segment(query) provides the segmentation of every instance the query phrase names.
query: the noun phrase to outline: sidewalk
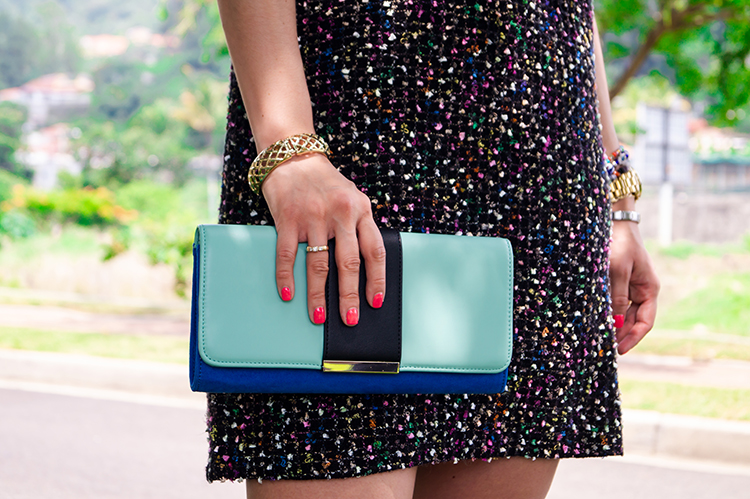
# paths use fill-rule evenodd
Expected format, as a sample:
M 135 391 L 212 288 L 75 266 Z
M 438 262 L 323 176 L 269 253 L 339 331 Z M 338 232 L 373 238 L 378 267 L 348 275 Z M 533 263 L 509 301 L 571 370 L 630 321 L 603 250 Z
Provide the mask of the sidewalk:
M 205 407 L 205 395 L 189 391 L 188 366 L 162 364 L 148 362 L 29 351 L 0 350 L 0 386 L 25 390 L 82 395 L 172 406 Z M 663 414 L 655 412 L 626 410 L 623 416 L 625 450 L 627 454 L 660 457 L 672 457 L 750 466 L 750 423 Z M 713 387 L 724 379 L 734 379 L 738 387 L 750 387 L 750 368 L 742 363 L 711 362 L 704 365 L 694 365 L 684 360 L 667 358 L 664 363 L 658 364 L 658 358 L 631 356 L 621 358 L 621 376 L 654 380 L 709 381 Z
M 631 353 L 618 358 L 618 369 L 620 376 L 624 379 L 647 381 L 652 381 L 721 388 L 750 389 L 750 363 L 741 361 L 721 360 L 696 360 L 686 357 L 675 357 L 651 355 L 640 355 Z

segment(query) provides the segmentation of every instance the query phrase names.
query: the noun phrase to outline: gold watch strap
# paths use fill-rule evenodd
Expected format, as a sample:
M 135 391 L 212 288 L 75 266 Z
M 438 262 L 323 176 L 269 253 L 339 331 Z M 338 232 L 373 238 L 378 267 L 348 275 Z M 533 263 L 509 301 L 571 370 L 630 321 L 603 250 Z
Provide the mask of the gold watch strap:
M 642 183 L 640 178 L 634 170 L 630 170 L 622 174 L 613 181 L 610 186 L 610 201 L 613 203 L 632 195 L 637 201 L 642 193 Z
M 262 151 L 255 159 L 250 166 L 248 173 L 248 182 L 250 187 L 256 194 L 260 194 L 260 190 L 263 182 L 268 175 L 276 168 L 293 157 L 304 154 L 313 153 L 320 153 L 327 156 L 330 152 L 328 144 L 319 136 L 315 134 L 304 133 L 291 136 L 276 142 Z

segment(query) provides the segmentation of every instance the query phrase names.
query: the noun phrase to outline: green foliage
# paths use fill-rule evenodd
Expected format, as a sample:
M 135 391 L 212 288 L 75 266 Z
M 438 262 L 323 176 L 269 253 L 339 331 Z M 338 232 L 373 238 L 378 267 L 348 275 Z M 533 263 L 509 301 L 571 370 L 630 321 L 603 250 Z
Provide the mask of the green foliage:
M 159 24 L 155 11 L 153 0 L 129 0 L 125 2 L 118 0 L 89 0 L 83 1 L 61 0 L 0 0 L 0 9 L 18 17 L 22 17 L 33 23 L 44 22 L 43 7 L 53 5 L 59 8 L 71 23 L 83 34 L 97 35 L 105 31 L 114 34 L 124 34 L 128 28 L 135 26 L 143 26 L 153 29 L 157 29 Z
M 170 105 L 165 101 L 159 101 L 153 105 L 142 108 L 127 124 L 90 122 L 82 125 L 82 136 L 76 143 L 79 159 L 83 164 L 83 180 L 85 185 L 115 187 L 140 179 L 153 178 L 161 174 L 181 185 L 191 176 L 186 166 L 188 159 L 196 154 L 186 143 L 186 126 L 170 118 Z
M 35 73 L 34 62 L 36 53 L 40 50 L 41 43 L 37 34 L 31 24 L 21 19 L 14 18 L 0 11 L 0 88 L 15 87 L 27 81 Z
M 181 37 L 190 45 L 199 45 L 203 51 L 200 58 L 202 63 L 207 64 L 213 61 L 227 60 L 229 54 L 220 18 L 217 2 L 209 0 L 160 0 L 160 7 L 159 16 L 162 20 L 166 29 Z
M 188 161 L 197 155 L 196 150 L 217 153 L 221 150 L 222 138 L 218 135 L 225 129 L 226 95 L 226 85 L 207 75 L 189 70 L 190 84 L 182 90 L 179 101 L 166 98 L 159 98 L 151 104 L 140 108 L 125 122 L 113 120 L 101 122 L 90 120 L 79 123 L 83 135 L 74 143 L 80 160 L 84 166 L 83 181 L 85 185 L 114 187 L 137 180 L 158 178 L 182 185 L 193 175 L 187 166 Z
M 141 96 L 138 90 L 141 86 L 140 81 L 140 76 L 143 72 L 143 64 L 119 58 L 115 58 L 107 62 L 94 72 L 93 76 L 95 87 L 92 100 L 92 105 L 96 112 L 106 119 L 123 121 L 128 119 L 136 113 L 142 104 Z
M 12 171 L 17 169 L 17 165 L 14 158 L 14 154 L 21 144 L 20 140 L 22 132 L 22 126 L 25 122 L 27 118 L 27 113 L 26 108 L 17 104 L 10 102 L 0 102 L 0 169 L 10 170 Z M 0 187 L 0 200 L 2 200 L 2 187 Z
M 663 39 L 658 49 L 667 56 L 667 60 L 676 71 L 676 84 L 681 93 L 687 96 L 704 100 L 708 103 L 706 115 L 715 124 L 721 126 L 730 126 L 736 124 L 736 110 L 747 105 L 750 98 L 750 70 L 745 63 L 750 51 L 750 13 L 741 21 L 728 20 L 711 26 L 705 26 L 687 33 L 673 33 Z
M 27 185 L 27 180 L 0 168 L 0 203 L 9 199 L 12 197 L 13 187 L 16 185 Z
M 103 226 L 121 224 L 131 221 L 137 216 L 137 212 L 123 208 L 115 203 L 114 194 L 106 188 L 90 189 L 92 188 L 59 190 L 48 192 L 40 191 L 20 185 L 16 185 L 13 190 L 13 197 L 8 201 L 4 202 L 2 208 L 4 212 L 9 212 L 19 211 L 43 223 L 73 223 L 86 226 Z
M 613 112 L 613 118 L 618 136 L 622 140 L 628 143 L 635 143 L 636 135 L 645 131 L 637 127 L 637 105 L 641 103 L 662 107 L 671 107 L 680 96 L 667 78 L 655 71 L 650 74 L 632 79 L 624 90 L 612 104 Z
M 115 238 L 115 243 L 127 247 L 134 238 L 142 238 L 146 253 L 153 264 L 162 263 L 170 265 L 175 269 L 176 283 L 176 292 L 181 296 L 185 295 L 190 277 L 193 236 L 195 228 L 200 219 L 193 210 L 188 209 L 178 190 L 173 186 L 144 181 L 139 181 L 125 186 L 118 191 L 117 199 L 123 206 L 137 208 L 140 214 L 137 225 L 131 229 L 137 233 L 119 233 Z
M 116 195 L 117 202 L 127 209 L 139 210 L 139 221 L 149 220 L 154 221 L 166 220 L 173 213 L 181 211 L 179 191 L 174 186 L 145 180 L 139 180 L 125 185 L 117 190 Z
M 608 75 L 615 84 L 610 86 L 614 93 L 621 91 L 629 78 L 637 74 L 642 63 L 645 70 L 657 70 L 666 75 L 674 74 L 674 81 L 680 93 L 707 103 L 707 117 L 718 125 L 736 125 L 742 114 L 736 111 L 748 105 L 750 98 L 750 70 L 745 62 L 750 52 L 750 3 L 745 0 L 667 0 L 655 3 L 647 0 L 596 0 L 596 11 L 600 31 L 605 37 L 604 50 L 609 70 Z
M 66 18 L 64 10 L 56 2 L 49 2 L 39 6 L 37 23 L 13 15 L 0 9 L 0 88 L 5 88 L 18 86 L 33 78 L 49 73 L 60 72 L 77 72 L 82 64 L 75 31 Z
M 5 235 L 13 239 L 21 239 L 29 237 L 36 233 L 37 228 L 36 223 L 29 215 L 20 210 L 11 210 L 4 213 L 0 213 L 0 235 Z

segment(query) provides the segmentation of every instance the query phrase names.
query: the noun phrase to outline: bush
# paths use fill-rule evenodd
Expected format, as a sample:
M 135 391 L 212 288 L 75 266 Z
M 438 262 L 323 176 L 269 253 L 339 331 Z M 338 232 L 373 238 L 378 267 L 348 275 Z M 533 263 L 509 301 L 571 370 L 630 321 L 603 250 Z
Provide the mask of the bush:
M 48 192 L 43 192 L 20 185 L 13 186 L 11 199 L 2 203 L 2 211 L 18 210 L 26 213 L 33 218 L 41 222 L 50 223 L 73 223 L 86 226 L 102 226 L 123 224 L 133 220 L 137 217 L 137 211 L 126 209 L 116 204 L 114 194 L 106 188 L 96 188 L 70 189 Z
M 2 214 L 0 214 L 0 234 L 6 235 L 13 239 L 19 239 L 28 237 L 32 235 L 36 232 L 36 224 L 33 219 L 21 211 L 17 210 L 12 210 Z
M 6 201 L 12 197 L 12 190 L 15 185 L 24 185 L 28 182 L 23 178 L 18 176 L 6 170 L 0 168 L 0 202 Z
M 133 244 L 142 244 L 152 264 L 160 263 L 170 265 L 175 271 L 176 282 L 174 291 L 181 296 L 186 295 L 191 274 L 192 264 L 192 246 L 195 227 L 200 220 L 195 211 L 196 203 L 189 203 L 180 198 L 185 194 L 185 189 L 180 190 L 172 185 L 158 183 L 147 180 L 139 180 L 125 185 L 117 190 L 116 197 L 118 204 L 126 208 L 137 209 L 139 214 L 137 222 L 128 228 L 119 228 L 114 236 L 112 245 L 107 248 L 107 257 L 113 257 L 129 248 Z
M 184 209 L 180 202 L 178 189 L 170 185 L 158 183 L 147 180 L 140 180 L 128 183 L 117 190 L 116 195 L 117 203 L 127 209 L 137 210 L 139 214 L 139 220 L 149 219 L 158 221 L 166 219 L 171 213 L 178 213 Z

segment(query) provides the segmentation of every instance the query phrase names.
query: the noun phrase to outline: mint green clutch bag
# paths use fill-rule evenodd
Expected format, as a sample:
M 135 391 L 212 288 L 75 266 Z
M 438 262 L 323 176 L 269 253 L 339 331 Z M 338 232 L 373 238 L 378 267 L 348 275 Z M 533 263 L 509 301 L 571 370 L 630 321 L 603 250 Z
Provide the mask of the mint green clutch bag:
M 362 299 L 359 325 L 352 327 L 344 326 L 337 313 L 329 313 L 325 325 L 315 325 L 309 320 L 306 301 L 305 244 L 300 245 L 295 266 L 295 299 L 284 303 L 276 293 L 275 264 L 276 230 L 271 226 L 202 225 L 195 231 L 190 368 L 191 387 L 196 391 L 282 393 L 497 393 L 504 390 L 512 348 L 512 306 L 513 270 L 511 245 L 506 239 L 382 231 L 386 243 L 387 267 L 385 302 L 381 309 L 373 309 Z M 335 263 L 331 261 L 328 288 L 328 310 L 339 310 Z

